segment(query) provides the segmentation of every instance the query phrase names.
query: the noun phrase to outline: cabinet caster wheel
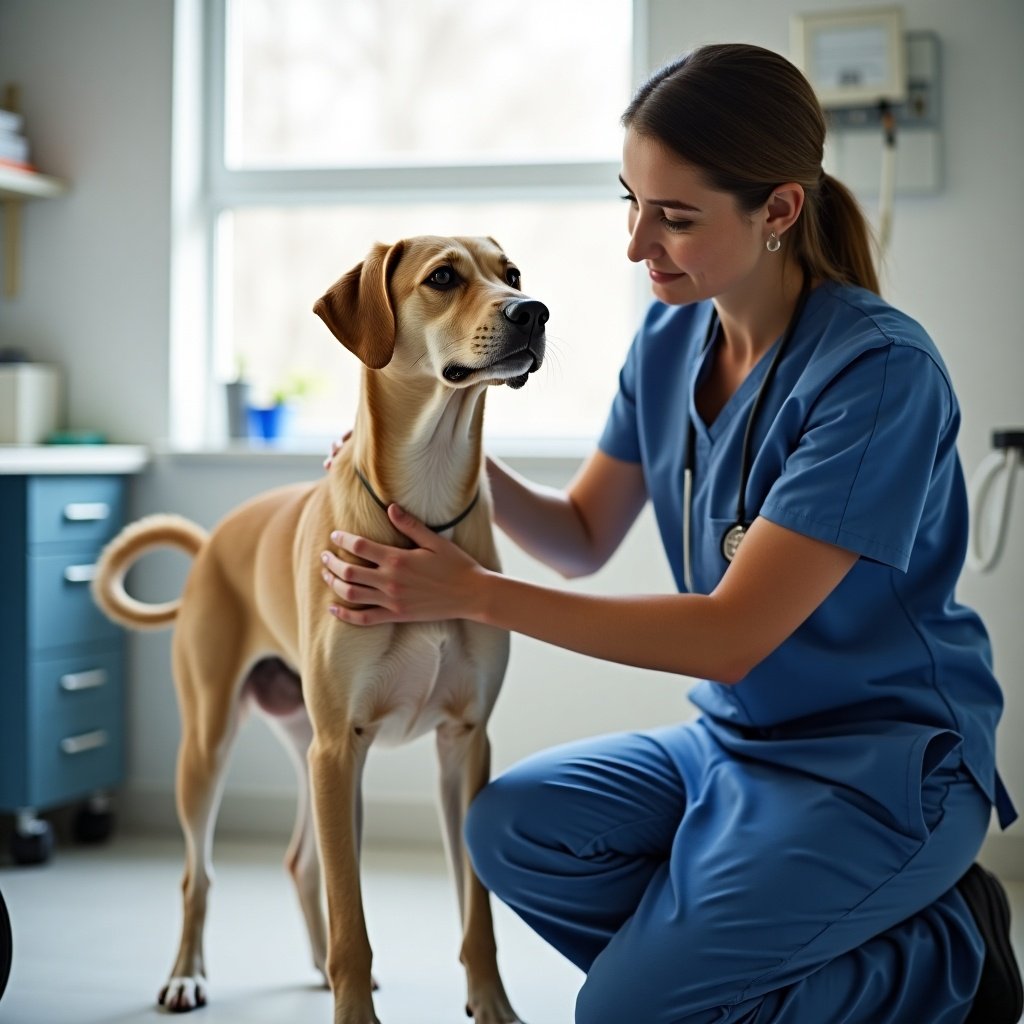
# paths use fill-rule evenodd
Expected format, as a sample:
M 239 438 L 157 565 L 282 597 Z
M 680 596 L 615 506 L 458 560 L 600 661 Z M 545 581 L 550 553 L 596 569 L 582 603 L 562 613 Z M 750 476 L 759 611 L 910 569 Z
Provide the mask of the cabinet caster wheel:
M 115 820 L 113 812 L 107 808 L 98 809 L 87 804 L 81 808 L 75 816 L 73 829 L 76 840 L 83 844 L 98 844 L 106 842 L 113 833 Z
M 48 822 L 36 819 L 29 830 L 16 830 L 11 839 L 11 853 L 14 863 L 25 866 L 43 864 L 50 859 L 54 846 L 53 830 Z

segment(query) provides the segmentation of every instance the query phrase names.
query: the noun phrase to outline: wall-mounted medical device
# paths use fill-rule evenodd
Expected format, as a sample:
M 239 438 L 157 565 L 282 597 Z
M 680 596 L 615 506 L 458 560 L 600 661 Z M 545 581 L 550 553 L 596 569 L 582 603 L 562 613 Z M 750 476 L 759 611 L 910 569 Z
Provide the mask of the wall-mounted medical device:
M 791 26 L 792 58 L 809 79 L 825 111 L 828 125 L 823 166 L 863 198 L 878 198 L 877 236 L 883 255 L 890 239 L 895 195 L 931 195 L 941 190 L 940 81 L 939 40 L 933 32 L 906 32 L 900 6 L 860 10 L 817 12 L 794 15 Z
M 905 99 L 907 90 L 903 12 L 898 6 L 869 10 L 796 14 L 792 28 L 794 58 L 813 86 L 822 106 L 826 108 L 877 106 L 881 100 L 895 105 Z

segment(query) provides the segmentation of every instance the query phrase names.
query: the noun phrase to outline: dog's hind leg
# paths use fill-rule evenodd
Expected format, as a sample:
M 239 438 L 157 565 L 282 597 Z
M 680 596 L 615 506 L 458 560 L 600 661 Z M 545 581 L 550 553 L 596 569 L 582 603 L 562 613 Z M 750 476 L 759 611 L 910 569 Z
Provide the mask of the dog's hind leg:
M 322 900 L 321 869 L 311 802 L 308 763 L 308 753 L 313 737 L 312 726 L 306 711 L 302 708 L 285 717 L 269 717 L 268 722 L 289 752 L 295 764 L 298 788 L 298 801 L 295 824 L 285 860 L 285 865 L 294 882 L 310 940 L 314 964 L 327 981 L 327 942 Z
M 488 781 L 490 772 L 490 746 L 484 725 L 452 721 L 437 729 L 437 743 L 440 766 L 441 798 L 447 851 L 457 889 L 463 928 L 463 942 L 459 958 L 466 969 L 468 990 L 466 1012 L 479 1024 L 516 1024 L 519 1020 L 506 995 L 498 970 L 489 894 L 477 877 L 470 864 L 463 837 L 463 825 L 471 801 Z
M 183 921 L 180 947 L 168 982 L 160 992 L 157 1002 L 172 1012 L 188 1011 L 206 1004 L 207 988 L 203 944 L 208 892 L 212 879 L 212 848 L 214 831 L 229 755 L 240 724 L 242 705 L 237 699 L 220 705 L 206 703 L 202 718 L 185 716 L 177 766 L 177 807 L 186 845 L 186 868 L 183 881 Z

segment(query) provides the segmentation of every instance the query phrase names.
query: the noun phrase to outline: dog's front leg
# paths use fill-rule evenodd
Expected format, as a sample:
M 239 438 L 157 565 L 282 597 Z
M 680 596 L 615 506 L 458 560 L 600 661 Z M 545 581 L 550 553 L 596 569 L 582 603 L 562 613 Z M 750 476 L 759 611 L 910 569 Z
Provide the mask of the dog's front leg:
M 498 970 L 492 917 L 488 893 L 472 869 L 463 837 L 463 824 L 471 801 L 490 779 L 490 746 L 484 725 L 455 722 L 441 726 L 437 732 L 441 782 L 441 797 L 448 853 L 457 890 L 463 928 L 463 940 L 460 957 L 467 973 L 468 997 L 466 1011 L 479 1024 L 516 1024 L 519 1020 L 507 997 Z
M 309 752 L 310 776 L 328 905 L 328 944 L 327 973 L 334 997 L 334 1024 L 380 1024 L 373 1007 L 371 969 L 372 955 L 364 919 L 359 873 L 360 809 L 359 791 L 370 737 L 356 729 L 339 727 L 324 735 L 318 727 Z

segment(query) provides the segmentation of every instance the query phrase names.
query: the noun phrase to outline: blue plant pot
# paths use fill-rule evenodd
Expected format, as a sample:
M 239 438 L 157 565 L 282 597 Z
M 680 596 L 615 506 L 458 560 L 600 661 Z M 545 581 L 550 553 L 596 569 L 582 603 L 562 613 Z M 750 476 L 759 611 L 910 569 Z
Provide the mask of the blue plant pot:
M 274 440 L 286 435 L 290 418 L 290 410 L 286 404 L 279 404 L 269 407 L 248 406 L 249 432 L 250 436 L 267 440 Z

